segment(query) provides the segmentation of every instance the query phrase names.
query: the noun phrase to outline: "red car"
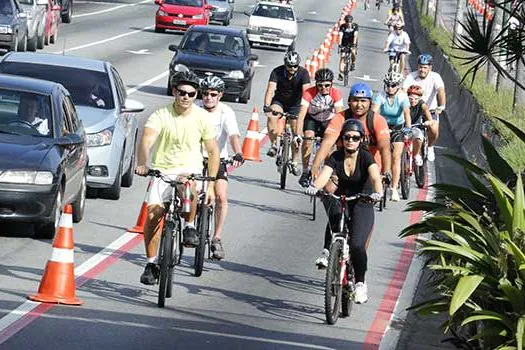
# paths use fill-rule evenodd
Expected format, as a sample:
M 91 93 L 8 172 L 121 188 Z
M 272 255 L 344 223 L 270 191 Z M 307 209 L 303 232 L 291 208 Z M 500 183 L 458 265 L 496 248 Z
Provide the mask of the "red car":
M 155 32 L 163 32 L 167 29 L 172 30 L 182 30 L 184 31 L 192 25 L 206 25 L 210 22 L 211 11 L 213 6 L 207 4 L 206 0 L 155 0 L 155 2 L 159 7 L 156 13 L 155 22 Z
M 60 21 L 60 15 L 61 7 L 57 4 L 57 0 L 48 0 L 48 4 L 46 6 L 46 20 L 44 34 L 44 43 L 47 45 L 51 43 L 55 43 L 57 39 L 58 33 L 58 28 Z

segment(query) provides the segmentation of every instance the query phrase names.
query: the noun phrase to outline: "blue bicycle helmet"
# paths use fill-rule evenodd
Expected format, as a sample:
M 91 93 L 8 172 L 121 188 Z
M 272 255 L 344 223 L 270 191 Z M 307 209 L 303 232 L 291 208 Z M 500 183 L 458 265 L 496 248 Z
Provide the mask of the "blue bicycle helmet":
M 433 61 L 433 59 L 431 55 L 427 53 L 422 53 L 424 54 L 419 55 L 417 60 L 418 64 L 423 65 L 432 65 Z
M 355 97 L 372 99 L 373 95 L 373 92 L 369 85 L 365 83 L 356 83 L 351 87 L 349 95 L 349 98 Z

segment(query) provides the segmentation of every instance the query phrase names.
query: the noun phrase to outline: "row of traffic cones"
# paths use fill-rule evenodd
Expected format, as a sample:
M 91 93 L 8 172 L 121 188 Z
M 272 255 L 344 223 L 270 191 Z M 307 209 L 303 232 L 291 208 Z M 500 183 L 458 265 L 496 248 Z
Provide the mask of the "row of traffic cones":
M 477 13 L 483 16 L 488 20 L 490 21 L 493 19 L 494 13 L 494 8 L 487 3 L 486 1 L 482 0 L 469 0 L 468 2 L 474 9 Z

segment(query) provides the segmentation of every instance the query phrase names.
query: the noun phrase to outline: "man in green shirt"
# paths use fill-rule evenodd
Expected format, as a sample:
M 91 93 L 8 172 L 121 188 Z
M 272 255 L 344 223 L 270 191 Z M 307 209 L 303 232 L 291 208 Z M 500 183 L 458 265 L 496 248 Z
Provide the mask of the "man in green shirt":
M 135 172 L 140 175 L 147 175 L 149 168 L 147 164 L 152 147 L 155 146 L 151 160 L 151 167 L 173 177 L 180 175 L 195 173 L 202 173 L 203 161 L 201 145 L 205 147 L 208 154 L 208 173 L 212 176 L 216 176 L 219 168 L 219 150 L 215 136 L 215 129 L 204 110 L 194 104 L 199 86 L 199 78 L 193 73 L 189 71 L 179 73 L 173 76 L 171 83 L 175 100 L 173 104 L 159 109 L 150 116 L 145 124 L 142 138 L 138 153 L 137 166 Z M 159 224 L 164 214 L 163 203 L 169 199 L 170 191 L 169 185 L 156 177 L 150 187 L 147 210 L 148 214 L 144 229 L 147 263 L 145 270 L 141 277 L 141 283 L 151 285 L 156 283 L 159 273 L 156 260 L 160 236 Z M 187 245 L 198 245 L 198 240 L 194 222 L 196 217 L 197 203 L 195 184 L 192 184 L 193 199 L 190 213 L 184 213 L 185 225 L 183 232 L 183 243 Z M 215 201 L 214 183 L 210 182 L 207 192 L 207 202 L 210 206 Z

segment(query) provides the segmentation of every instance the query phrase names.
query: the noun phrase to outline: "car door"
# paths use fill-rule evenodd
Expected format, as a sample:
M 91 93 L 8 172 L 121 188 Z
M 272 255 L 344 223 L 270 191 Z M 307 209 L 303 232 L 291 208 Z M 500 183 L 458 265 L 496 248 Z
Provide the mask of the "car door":
M 14 17 L 16 18 L 15 25 L 15 26 L 18 30 L 18 34 L 19 40 L 21 40 L 26 36 L 27 30 L 27 13 L 22 16 L 19 15 L 24 12 L 23 11 L 17 0 L 11 0 L 13 1 L 14 9 Z
M 123 162 L 125 170 L 129 162 L 130 161 L 134 145 L 134 116 L 130 113 L 123 113 L 122 109 L 125 105 L 127 94 L 122 80 L 117 70 L 113 67 L 111 67 L 111 71 L 112 79 L 114 83 L 118 102 L 116 106 L 116 112 L 118 115 L 118 121 L 117 123 L 125 136 L 125 141 L 124 160 Z

